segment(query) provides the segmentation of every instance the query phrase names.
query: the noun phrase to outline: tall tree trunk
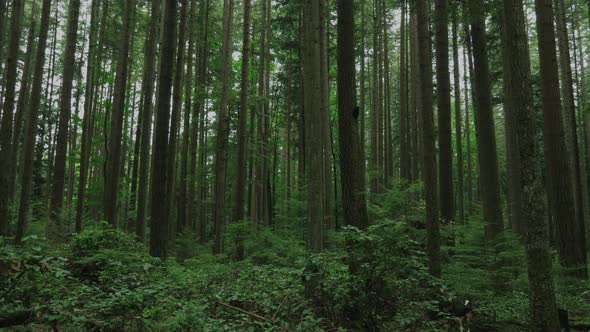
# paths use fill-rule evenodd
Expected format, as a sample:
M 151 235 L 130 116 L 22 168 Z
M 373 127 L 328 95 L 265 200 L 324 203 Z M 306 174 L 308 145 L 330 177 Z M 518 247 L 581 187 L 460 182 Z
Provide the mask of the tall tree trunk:
M 544 211 L 545 206 L 542 179 L 542 174 L 539 161 L 541 151 L 537 140 L 528 41 L 522 0 L 504 0 L 503 9 L 503 21 L 504 36 L 503 41 L 504 71 L 510 71 L 505 83 L 507 113 L 513 113 L 512 115 L 506 114 L 517 125 L 515 129 L 517 136 L 515 140 L 508 144 L 519 144 L 513 148 L 519 153 L 520 171 L 520 185 L 522 196 L 522 206 L 519 223 L 527 225 L 527 244 L 526 248 L 528 265 L 530 315 L 531 331 L 559 331 L 559 326 L 556 303 L 551 272 L 551 260 L 549 244 L 547 221 Z
M 306 162 L 305 168 L 307 181 L 307 209 L 308 213 L 307 220 L 307 247 L 308 251 L 316 253 L 323 251 L 324 207 L 324 173 L 322 139 L 322 111 L 321 96 L 322 90 L 321 73 L 321 29 L 322 24 L 320 12 L 321 8 L 319 1 L 305 0 L 303 8 L 304 50 L 304 95 Z
M 440 218 L 445 222 L 449 222 L 455 219 L 453 180 L 453 161 L 451 127 L 451 106 L 449 60 L 448 5 L 448 0 L 437 0 L 435 3 L 435 36 L 436 58 L 437 103 L 438 117 L 439 151 L 439 180 Z
M 410 181 L 411 176 L 410 142 L 407 138 L 411 135 L 408 135 L 410 121 L 409 120 L 409 114 L 411 110 L 408 106 L 407 98 L 408 94 L 407 89 L 407 42 L 406 13 L 407 7 L 405 1 L 402 1 L 402 7 L 400 31 L 400 56 L 399 79 L 400 84 L 399 95 L 399 131 L 400 153 L 400 176 L 402 180 Z
M 338 20 L 338 103 L 339 124 L 340 163 L 342 190 L 342 203 L 344 210 L 344 224 L 364 228 L 368 226 L 368 218 L 364 185 L 364 173 L 361 165 L 364 161 L 361 148 L 359 121 L 360 110 L 356 103 L 355 78 L 354 35 L 354 8 L 352 0 L 339 0 L 337 4 Z
M 233 213 L 232 221 L 237 222 L 244 220 L 244 202 L 245 190 L 247 151 L 247 127 L 248 103 L 250 63 L 250 52 L 251 36 L 250 38 L 252 4 L 252 0 L 245 0 L 244 3 L 242 54 L 241 71 L 240 106 L 237 132 L 238 142 L 238 154 L 237 167 L 236 188 L 235 186 Z
M 187 62 L 187 70 L 185 84 L 184 118 L 182 142 L 181 163 L 180 188 L 178 207 L 178 229 L 179 233 L 184 232 L 189 224 L 193 220 L 187 219 L 188 211 L 188 206 L 193 207 L 187 203 L 189 178 L 188 175 L 189 162 L 190 128 L 190 122 L 192 102 L 193 78 L 193 67 L 195 30 L 196 10 L 197 4 L 196 0 L 191 0 L 189 20 L 188 21 L 190 25 L 188 39 Z
M 366 33 L 365 14 L 366 0 L 361 0 L 361 23 L 360 27 L 361 31 L 360 70 L 360 108 L 359 112 L 360 126 L 360 146 L 362 162 L 361 166 L 362 168 L 363 178 L 366 174 L 366 128 L 365 124 L 366 120 L 366 107 L 367 109 L 366 100 L 366 60 L 365 45 Z M 365 184 L 363 184 L 363 191 L 366 191 Z
M 217 134 L 215 160 L 214 201 L 215 206 L 213 215 L 215 239 L 213 250 L 213 254 L 219 254 L 223 252 L 223 240 L 225 220 L 226 178 L 227 158 L 227 150 L 229 130 L 229 112 L 228 105 L 231 86 L 229 80 L 230 80 L 232 43 L 232 29 L 234 6 L 234 0 L 224 0 L 224 7 L 222 43 L 221 68 L 221 82 L 222 82 L 220 103 L 217 118 Z
M 175 153 L 168 150 L 168 141 L 172 87 L 173 81 L 173 61 L 169 60 L 175 58 L 176 31 L 177 1 L 165 1 L 164 18 L 162 22 L 162 26 L 157 97 L 154 146 L 153 151 L 153 161 L 151 181 L 151 218 L 150 241 L 150 255 L 166 259 L 168 252 L 168 219 L 167 203 L 162 204 L 162 199 L 167 193 L 167 160 L 170 153 Z
M 465 125 L 467 172 L 467 183 L 466 187 L 467 193 L 467 211 L 469 215 L 471 215 L 473 206 L 473 177 L 471 137 L 471 122 L 470 118 L 471 112 L 469 100 L 470 100 L 469 80 L 471 81 L 472 66 L 471 49 L 471 37 L 469 31 L 469 27 L 466 23 L 464 27 L 465 33 L 464 37 L 466 42 L 463 51 L 464 91 L 465 89 Z
M 172 110 L 169 141 L 168 145 L 169 153 L 167 157 L 167 190 L 166 201 L 169 221 L 168 222 L 169 229 L 168 236 L 171 243 L 174 243 L 177 231 L 182 227 L 178 223 L 175 206 L 176 200 L 177 167 L 178 143 L 178 134 L 180 127 L 183 86 L 184 69 L 185 47 L 185 36 L 188 0 L 181 0 L 179 4 L 181 5 L 176 56 L 175 73 L 173 87 L 172 106 Z
M 14 162 L 11 155 L 11 145 L 13 122 L 13 112 L 15 101 L 15 94 L 17 79 L 17 68 L 19 45 L 22 27 L 22 19 L 23 15 L 24 1 L 18 0 L 14 0 L 12 7 L 12 16 L 6 64 L 5 89 L 1 123 L 0 126 L 0 169 L 5 170 L 10 169 L 10 163 Z M 9 224 L 8 213 L 10 198 L 10 173 L 3 170 L 0 174 L 0 235 L 9 236 Z
M 487 44 L 485 32 L 485 15 L 482 0 L 472 0 L 470 9 L 472 30 L 475 73 L 474 81 L 475 85 L 475 99 L 477 115 L 475 119 L 476 123 L 481 187 L 486 189 L 481 191 L 486 238 L 488 240 L 494 240 L 502 231 L 503 225 L 501 205 L 495 132 L 491 98 L 491 91 L 487 51 Z
M 538 36 L 542 99 L 543 105 L 544 125 L 545 159 L 547 167 L 548 188 L 553 198 L 553 216 L 560 221 L 557 230 L 558 253 L 565 273 L 571 275 L 579 277 L 587 277 L 584 256 L 578 245 L 579 232 L 576 214 L 574 208 L 574 197 L 572 185 L 572 175 L 568 163 L 567 151 L 563 149 L 565 145 L 564 132 L 564 122 L 560 111 L 561 107 L 554 24 L 554 13 L 551 0 L 536 0 L 535 5 Z
M 465 215 L 464 210 L 464 181 L 463 144 L 462 137 L 463 133 L 462 128 L 461 89 L 458 36 L 458 14 L 459 6 L 458 1 L 452 1 L 452 36 L 453 58 L 453 72 L 454 94 L 455 122 L 455 127 L 457 158 L 457 180 L 458 208 L 459 212 L 458 217 L 458 223 L 463 224 Z
M 68 23 L 63 63 L 63 68 L 59 118 L 53 174 L 52 189 L 50 207 L 50 223 L 49 236 L 58 239 L 64 236 L 64 230 L 60 220 L 60 215 L 63 203 L 65 179 L 65 171 L 67 152 L 69 124 L 71 109 L 71 102 L 75 61 L 76 44 L 78 32 L 78 28 L 80 5 L 80 0 L 70 0 L 68 16 Z
M 137 205 L 137 217 L 135 225 L 136 236 L 142 242 L 145 235 L 145 226 L 147 218 L 147 209 L 149 178 L 150 158 L 150 147 L 152 120 L 154 86 L 158 40 L 158 28 L 160 24 L 161 8 L 161 0 L 153 0 L 151 3 L 151 11 L 150 26 L 145 45 L 144 72 L 142 87 L 144 94 L 143 103 L 141 111 L 142 122 L 141 129 L 139 179 Z
M 563 100 L 563 116 L 565 136 L 565 140 L 568 157 L 568 161 L 571 173 L 572 187 L 574 195 L 574 207 L 576 212 L 577 224 L 577 244 L 582 255 L 583 263 L 586 266 L 587 258 L 586 235 L 584 212 L 584 204 L 582 192 L 582 185 L 576 117 L 571 64 L 569 39 L 566 18 L 566 10 L 564 0 L 554 0 L 556 21 L 556 29 L 558 40 L 559 63 L 561 78 L 561 92 Z
M 503 85 L 505 117 L 504 115 L 505 133 L 506 162 L 507 174 L 507 205 L 510 224 L 514 233 L 523 236 L 526 234 L 525 225 L 521 216 L 522 212 L 521 173 L 520 170 L 521 165 L 520 156 L 518 149 L 518 132 L 517 113 L 523 106 L 518 104 L 519 101 L 514 99 L 512 95 L 514 87 L 507 83 Z M 514 27 L 507 25 L 518 22 L 506 22 L 502 28 L 502 39 L 504 55 L 503 57 L 504 63 L 504 82 L 508 82 L 512 82 L 512 73 L 509 69 L 510 65 L 509 61 L 513 61 L 508 55 L 513 50 L 507 50 L 508 45 L 511 45 L 514 38 L 517 33 L 513 31 Z M 528 47 L 526 51 L 528 57 Z M 512 16 L 513 12 L 508 15 Z M 528 43 L 528 40 L 523 41 Z
M 202 168 L 197 175 L 197 164 L 201 165 L 200 152 L 199 146 L 203 144 L 203 140 L 199 137 L 204 130 L 203 110 L 204 98 L 206 91 L 206 86 L 205 82 L 206 78 L 207 58 L 208 47 L 207 40 L 207 31 L 209 1 L 201 1 L 199 8 L 199 23 L 200 21 L 198 36 L 199 37 L 197 62 L 195 75 L 196 85 L 195 103 L 193 109 L 193 122 L 191 136 L 190 154 L 191 158 L 189 170 L 190 176 L 188 198 L 188 207 L 187 218 L 191 223 L 195 225 L 195 231 L 197 225 L 204 225 L 201 219 L 196 217 L 201 215 L 200 211 L 196 210 L 198 206 L 195 201 L 195 196 L 198 195 L 200 200 L 202 182 L 201 184 L 200 178 L 204 171 Z M 199 231 L 199 238 L 203 243 L 205 234 Z M 197 178 L 199 178 L 198 189 L 196 187 Z
M 36 14 L 36 2 L 33 2 L 30 23 L 27 40 L 27 44 L 21 81 L 19 94 L 14 121 L 13 131 L 10 155 L 14 161 L 9 164 L 10 168 L 8 170 L 10 179 L 9 190 L 9 197 L 13 198 L 16 184 L 16 178 L 20 177 L 21 171 L 17 172 L 19 159 L 19 151 L 21 146 L 24 122 L 29 105 L 29 91 L 32 61 L 35 41 L 35 33 L 37 21 Z
M 410 115 L 411 147 L 411 177 L 412 181 L 418 180 L 420 176 L 421 162 L 421 128 L 422 100 L 420 89 L 421 88 L 418 57 L 419 51 L 418 47 L 417 26 L 417 20 L 416 7 L 414 2 L 410 2 L 410 53 L 411 84 L 410 111 Z
M 25 233 L 27 224 L 33 173 L 33 161 L 39 112 L 41 99 L 41 92 L 43 80 L 43 72 L 45 60 L 49 23 L 49 18 L 51 10 L 51 0 L 43 0 L 40 27 L 37 48 L 35 55 L 35 62 L 31 94 L 31 103 L 25 130 L 23 149 L 22 171 L 20 201 L 16 233 L 15 238 L 15 243 L 19 244 Z
M 124 0 L 124 15 L 120 41 L 117 67 L 112 108 L 109 137 L 106 166 L 104 198 L 104 219 L 116 227 L 118 224 L 117 216 L 118 206 L 118 191 L 120 171 L 121 166 L 122 134 L 123 117 L 125 112 L 125 98 L 128 75 L 128 61 L 130 45 L 130 37 L 133 32 L 133 14 L 135 11 L 135 0 Z
M 324 168 L 324 220 L 326 228 L 335 229 L 334 200 L 333 178 L 332 165 L 332 151 L 331 128 L 330 91 L 329 63 L 328 52 L 329 43 L 326 23 L 327 25 L 326 14 L 327 10 L 326 3 L 327 0 L 320 0 L 320 20 L 322 23 L 320 27 L 321 59 L 321 82 L 322 86 L 321 95 L 321 102 L 322 106 L 321 110 L 323 130 Z
M 257 112 L 256 139 L 256 152 L 254 173 L 255 191 L 256 195 L 253 197 L 255 209 L 253 211 L 253 219 L 258 223 L 263 223 L 264 219 L 264 185 L 264 146 L 265 142 L 264 137 L 265 119 L 265 103 L 264 99 L 267 94 L 265 80 L 266 49 L 267 45 L 266 41 L 267 35 L 266 23 L 267 1 L 263 0 L 261 2 L 260 39 L 260 43 L 258 71 L 258 97 L 260 99 Z
M 437 182 L 436 167 L 435 145 L 434 122 L 433 116 L 432 67 L 430 44 L 431 40 L 428 28 L 429 27 L 427 1 L 425 0 L 416 0 L 419 67 L 420 72 L 422 108 L 422 169 L 426 202 L 427 251 L 429 262 L 429 270 L 432 275 L 436 277 L 441 276 L 440 247 L 440 236 L 436 187 Z

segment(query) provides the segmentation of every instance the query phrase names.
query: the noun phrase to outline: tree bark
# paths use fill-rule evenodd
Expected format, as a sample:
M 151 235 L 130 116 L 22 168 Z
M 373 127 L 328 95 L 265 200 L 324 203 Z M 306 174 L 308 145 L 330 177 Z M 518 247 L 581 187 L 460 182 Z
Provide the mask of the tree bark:
M 11 156 L 11 145 L 13 122 L 13 111 L 15 102 L 17 74 L 17 67 L 20 37 L 21 36 L 24 1 L 18 0 L 14 0 L 12 7 L 12 18 L 10 26 L 10 32 L 6 63 L 5 89 L 2 116 L 0 127 L 0 169 L 5 170 L 10 169 L 10 163 L 14 162 Z M 8 213 L 10 198 L 10 173 L 3 170 L 0 174 L 0 235 L 9 236 L 9 226 Z
M 503 220 L 501 206 L 495 131 L 491 97 L 491 91 L 487 50 L 487 44 L 485 28 L 485 15 L 482 0 L 472 0 L 470 10 L 472 31 L 475 75 L 474 79 L 475 87 L 475 99 L 477 115 L 475 119 L 477 132 L 477 141 L 481 187 L 486 189 L 481 190 L 486 239 L 493 240 L 503 231 Z
M 440 247 L 440 235 L 436 187 L 437 181 L 436 168 L 435 141 L 433 111 L 432 72 L 432 66 L 430 44 L 431 40 L 428 28 L 429 27 L 427 1 L 425 0 L 416 0 L 419 69 L 421 83 L 420 88 L 422 104 L 422 168 L 426 206 L 427 248 L 427 253 L 429 260 L 429 271 L 434 276 L 438 278 L 441 274 Z
M 322 87 L 321 76 L 321 24 L 322 26 L 319 1 L 305 0 L 303 8 L 304 50 L 304 96 L 305 126 L 306 164 L 305 168 L 307 181 L 307 232 L 307 249 L 311 252 L 318 253 L 323 250 L 324 208 L 324 187 L 322 135 L 321 92 Z
M 362 229 L 368 227 L 368 218 L 365 194 L 364 181 L 365 174 L 361 165 L 365 160 L 362 154 L 359 125 L 360 110 L 356 103 L 355 78 L 354 35 L 354 11 L 353 0 L 339 0 L 337 4 L 338 22 L 338 41 L 337 45 L 338 57 L 338 106 L 341 180 L 342 186 L 342 205 L 344 209 L 344 224 L 355 226 Z
M 236 185 L 234 195 L 234 201 L 232 221 L 237 222 L 244 220 L 244 202 L 245 190 L 247 151 L 247 128 L 248 102 L 250 63 L 250 54 L 251 36 L 250 38 L 252 5 L 251 0 L 245 0 L 244 3 L 242 54 L 241 71 L 240 106 L 237 132 L 238 142 L 238 149 L 237 172 Z
M 504 36 L 503 41 L 504 71 L 510 71 L 505 82 L 506 100 L 506 116 L 510 116 L 515 125 L 516 139 L 508 144 L 518 144 L 512 148 L 518 152 L 520 165 L 520 182 L 522 205 L 519 223 L 527 226 L 526 247 L 528 266 L 529 287 L 530 321 L 532 331 L 558 331 L 557 309 L 551 272 L 551 258 L 547 222 L 544 209 L 545 205 L 541 170 L 539 160 L 541 153 L 540 147 L 537 141 L 530 63 L 530 58 L 523 6 L 523 0 L 504 0 L 503 9 L 503 21 Z
M 168 217 L 167 204 L 162 202 L 162 198 L 167 194 L 167 159 L 170 152 L 168 148 L 168 142 L 173 74 L 173 61 L 169 61 L 175 58 L 175 45 L 177 41 L 176 34 L 176 21 L 177 1 L 166 1 L 165 4 L 163 24 L 162 28 L 159 67 L 156 115 L 152 173 L 151 179 L 151 218 L 150 241 L 150 255 L 166 259 L 168 252 Z
M 135 228 L 137 238 L 142 242 L 145 236 L 145 226 L 147 218 L 147 209 L 149 178 L 150 160 L 150 147 L 152 119 L 154 84 L 156 67 L 156 62 L 159 25 L 161 13 L 161 4 L 160 0 L 153 0 L 151 8 L 150 29 L 146 40 L 144 64 L 144 73 L 142 86 L 144 91 L 144 95 L 142 109 L 142 126 L 141 130 L 139 178 L 137 206 L 137 216 Z
M 19 211 L 15 239 L 15 243 L 19 244 L 25 233 L 27 224 L 33 173 L 33 160 L 34 154 L 39 111 L 40 107 L 42 83 L 43 83 L 43 72 L 45 60 L 49 23 L 49 18 L 51 10 L 51 0 L 43 0 L 39 34 L 36 53 L 31 94 L 31 103 L 24 138 L 23 151 L 21 187 Z
M 454 94 L 455 122 L 455 129 L 457 156 L 457 186 L 458 202 L 457 202 L 459 213 L 457 218 L 459 223 L 463 224 L 465 219 L 464 206 L 464 173 L 463 150 L 463 142 L 462 138 L 463 132 L 462 128 L 461 91 L 460 69 L 459 58 L 458 33 L 458 14 L 459 6 L 458 1 L 452 1 L 452 36 L 453 58 L 453 72 Z
M 435 36 L 436 58 L 437 100 L 438 119 L 439 149 L 439 180 L 440 218 L 446 223 L 452 221 L 455 217 L 453 181 L 453 162 L 451 128 L 451 106 L 449 60 L 448 5 L 448 0 L 437 0 L 435 3 Z
M 50 238 L 60 239 L 66 234 L 60 219 L 60 215 L 62 208 L 64 194 L 65 176 L 65 171 L 67 152 L 69 124 L 71 109 L 71 103 L 73 80 L 75 65 L 76 41 L 77 41 L 80 5 L 80 0 L 71 0 L 69 5 L 68 20 L 65 49 L 64 54 L 59 118 L 53 173 L 52 189 L 50 205 L 50 227 L 49 234 Z
M 234 6 L 234 0 L 225 0 L 224 5 L 221 65 L 221 95 L 219 108 L 217 116 L 217 134 L 215 160 L 214 201 L 214 229 L 215 237 L 213 251 L 214 255 L 223 253 L 223 242 L 225 219 L 226 170 L 227 166 L 227 150 L 229 130 L 229 114 L 228 106 L 230 91 L 230 81 L 232 42 L 232 29 Z
M 545 154 L 548 190 L 552 193 L 553 201 L 552 207 L 554 219 L 560 221 L 557 230 L 558 251 L 565 274 L 583 278 L 587 276 L 584 257 L 578 245 L 579 232 L 576 214 L 574 210 L 574 198 L 572 184 L 572 176 L 568 163 L 567 151 L 565 151 L 564 122 L 560 111 L 561 107 L 554 24 L 554 13 L 551 0 L 536 0 L 535 5 L 541 79 L 541 88 L 543 107 Z
M 577 244 L 582 255 L 581 258 L 586 266 L 587 258 L 586 235 L 584 212 L 584 204 L 582 192 L 582 184 L 579 151 L 575 104 L 573 86 L 573 78 L 571 66 L 570 45 L 567 24 L 565 4 L 564 0 L 554 0 L 555 7 L 557 40 L 558 41 L 559 61 L 561 80 L 561 87 L 565 139 L 569 166 L 571 174 L 572 186 L 574 197 L 574 207 L 576 212 L 577 224 Z
M 130 37 L 133 32 L 133 14 L 135 11 L 135 0 L 124 0 L 124 15 L 119 50 L 112 108 L 108 148 L 106 152 L 107 161 L 105 178 L 104 203 L 104 219 L 116 227 L 118 224 L 118 191 L 121 162 L 123 119 L 125 108 L 125 98 L 128 75 L 128 63 L 130 44 Z

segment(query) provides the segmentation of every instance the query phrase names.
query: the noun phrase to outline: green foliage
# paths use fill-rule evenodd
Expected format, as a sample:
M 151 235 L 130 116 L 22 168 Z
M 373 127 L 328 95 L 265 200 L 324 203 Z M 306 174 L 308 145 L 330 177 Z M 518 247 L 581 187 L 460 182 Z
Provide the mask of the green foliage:
M 304 278 L 309 294 L 325 316 L 354 330 L 362 328 L 375 328 L 389 330 L 427 330 L 443 323 L 437 320 L 439 313 L 438 305 L 439 297 L 436 291 L 443 286 L 428 274 L 422 243 L 412 240 L 412 234 L 416 231 L 400 221 L 386 221 L 370 227 L 366 232 L 350 227 L 345 229 L 346 241 L 348 248 L 344 254 L 324 254 L 310 257 L 304 269 Z M 432 314 L 433 320 L 423 318 Z

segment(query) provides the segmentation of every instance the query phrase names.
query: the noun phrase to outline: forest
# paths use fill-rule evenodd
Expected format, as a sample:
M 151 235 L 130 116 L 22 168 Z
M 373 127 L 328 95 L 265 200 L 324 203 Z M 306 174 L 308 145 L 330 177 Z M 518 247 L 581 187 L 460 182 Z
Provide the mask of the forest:
M 590 0 L 0 0 L 0 331 L 327 331 L 535 332 L 590 331 L 589 245 L 590 241 L 590 86 Z

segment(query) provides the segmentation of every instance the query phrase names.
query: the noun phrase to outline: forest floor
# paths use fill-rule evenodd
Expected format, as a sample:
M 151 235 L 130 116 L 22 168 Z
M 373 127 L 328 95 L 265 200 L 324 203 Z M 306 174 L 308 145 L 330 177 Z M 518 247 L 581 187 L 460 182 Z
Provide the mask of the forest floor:
M 365 231 L 350 228 L 328 233 L 325 253 L 313 256 L 306 255 L 302 229 L 280 222 L 274 230 L 249 224 L 229 225 L 227 232 L 227 255 L 210 255 L 208 246 L 195 244 L 194 235 L 188 234 L 177 238 L 173 256 L 164 262 L 148 255 L 147 247 L 126 234 L 105 224 L 89 227 L 66 244 L 56 246 L 36 235 L 29 236 L 21 248 L 0 241 L 0 328 L 11 325 L 23 331 L 61 330 L 66 331 L 104 330 L 109 331 L 451 331 L 459 331 L 459 320 L 472 331 L 525 331 L 527 327 L 528 297 L 526 264 L 523 247 L 519 240 L 507 233 L 499 254 L 484 245 L 482 221 L 474 216 L 463 226 L 445 226 L 443 232 L 443 277 L 435 280 L 427 272 L 424 250 L 424 231 L 418 224 L 421 205 L 409 206 L 405 203 L 404 215 L 391 219 L 383 217 L 391 212 L 373 207 L 372 214 L 382 219 Z M 571 321 L 590 322 L 590 283 L 561 279 L 556 263 L 555 279 L 559 306 L 568 310 Z M 232 260 L 233 244 L 238 236 L 245 239 L 245 260 Z M 469 299 L 469 314 L 462 313 L 453 318 L 457 303 L 463 304 Z M 40 221 L 32 229 L 42 229 Z

